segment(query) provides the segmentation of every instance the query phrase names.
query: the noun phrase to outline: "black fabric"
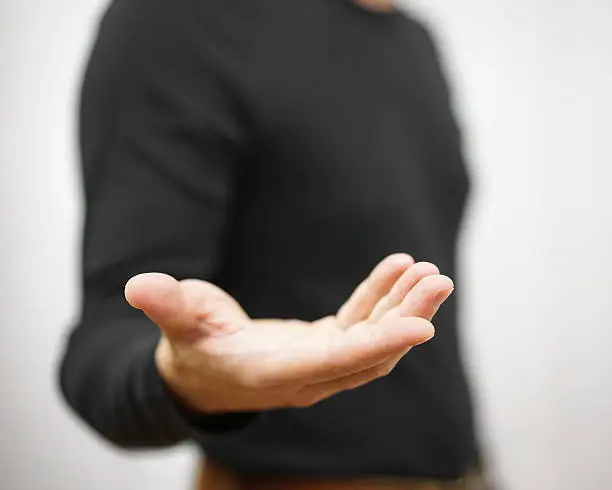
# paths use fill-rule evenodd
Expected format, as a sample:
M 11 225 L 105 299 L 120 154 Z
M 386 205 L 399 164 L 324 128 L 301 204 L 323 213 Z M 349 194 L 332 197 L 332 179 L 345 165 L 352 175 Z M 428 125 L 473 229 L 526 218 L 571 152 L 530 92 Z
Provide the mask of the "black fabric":
M 86 205 L 83 253 L 83 304 L 81 316 L 68 341 L 61 371 L 62 392 L 79 415 L 105 438 L 123 447 L 161 447 L 192 439 L 212 457 L 231 468 L 252 473 L 319 475 L 393 475 L 453 477 L 463 474 L 473 460 L 475 447 L 469 392 L 458 348 L 455 295 L 437 313 L 437 338 L 411 352 L 388 377 L 334 397 L 311 408 L 274 410 L 258 414 L 231 414 L 212 417 L 187 412 L 173 401 L 154 368 L 153 353 L 160 332 L 141 313 L 131 310 L 123 298 L 123 285 L 134 273 L 159 270 L 180 278 L 195 277 L 212 281 L 232 294 L 252 317 L 316 319 L 334 313 L 378 261 L 390 253 L 404 251 L 434 263 L 456 280 L 455 243 L 468 186 L 459 134 L 435 47 L 426 28 L 403 13 L 371 13 L 345 0 L 115 0 L 103 18 L 84 79 L 81 108 L 81 146 Z

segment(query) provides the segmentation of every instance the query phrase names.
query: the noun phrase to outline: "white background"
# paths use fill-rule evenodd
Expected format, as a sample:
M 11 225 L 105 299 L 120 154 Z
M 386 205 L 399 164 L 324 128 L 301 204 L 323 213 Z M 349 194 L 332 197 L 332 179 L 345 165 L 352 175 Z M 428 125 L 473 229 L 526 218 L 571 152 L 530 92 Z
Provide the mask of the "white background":
M 463 123 L 468 133 L 467 146 L 476 179 L 476 189 L 463 239 L 462 253 L 465 343 L 478 389 L 479 417 L 495 475 L 507 490 L 601 490 L 612 486 L 612 368 L 611 345 L 612 247 L 612 28 L 612 3 L 608 0 L 466 0 L 462 2 L 419 0 L 420 9 L 435 23 L 447 58 Z M 192 461 L 187 451 L 131 455 L 115 452 L 83 429 L 64 407 L 55 388 L 54 372 L 62 340 L 76 310 L 79 207 L 79 190 L 73 138 L 75 94 L 84 54 L 102 4 L 101 0 L 0 0 L 0 297 L 2 328 L 0 347 L 0 487 L 12 490 L 187 489 L 191 478 Z

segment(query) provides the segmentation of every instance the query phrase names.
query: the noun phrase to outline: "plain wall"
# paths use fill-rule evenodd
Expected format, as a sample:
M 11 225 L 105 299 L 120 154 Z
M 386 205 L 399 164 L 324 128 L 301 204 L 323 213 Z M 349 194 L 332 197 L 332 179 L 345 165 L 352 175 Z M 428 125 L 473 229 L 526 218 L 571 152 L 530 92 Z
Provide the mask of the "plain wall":
M 479 417 L 492 470 L 507 490 L 597 490 L 608 487 L 612 478 L 612 378 L 610 307 L 612 286 L 612 207 L 611 202 L 612 164 L 612 4 L 608 0 L 554 1 L 514 0 L 449 2 L 442 0 L 421 0 L 413 3 L 435 24 L 448 62 L 476 185 L 462 241 L 463 298 L 464 344 L 477 391 Z M 186 449 L 154 453 L 119 453 L 89 433 L 69 412 L 55 391 L 55 367 L 64 337 L 78 305 L 77 270 L 80 199 L 74 139 L 75 97 L 84 56 L 103 2 L 99 0 L 0 0 L 0 299 L 3 336 L 0 345 L 0 487 L 23 490 L 38 489 L 94 490 L 144 488 L 155 490 L 188 488 L 193 460 Z

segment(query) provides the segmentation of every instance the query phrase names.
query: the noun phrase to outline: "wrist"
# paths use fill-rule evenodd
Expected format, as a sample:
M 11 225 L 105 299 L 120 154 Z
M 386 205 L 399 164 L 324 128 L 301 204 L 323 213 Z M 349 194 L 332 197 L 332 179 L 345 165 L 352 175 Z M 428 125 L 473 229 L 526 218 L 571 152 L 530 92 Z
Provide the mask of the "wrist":
M 204 412 L 204 410 L 191 400 L 187 393 L 180 383 L 180 376 L 177 371 L 174 352 L 172 346 L 166 337 L 162 335 L 157 345 L 155 352 L 155 364 L 160 377 L 167 388 L 170 395 L 177 404 L 190 411 L 197 412 Z
M 175 366 L 173 349 L 169 341 L 163 335 L 157 345 L 154 355 L 156 369 L 169 397 L 177 412 L 188 425 L 193 428 L 209 434 L 220 434 L 239 430 L 249 425 L 259 414 L 258 412 L 248 411 L 229 413 L 209 413 L 204 409 L 191 402 L 188 397 L 182 394 L 182 389 L 176 381 L 179 377 Z

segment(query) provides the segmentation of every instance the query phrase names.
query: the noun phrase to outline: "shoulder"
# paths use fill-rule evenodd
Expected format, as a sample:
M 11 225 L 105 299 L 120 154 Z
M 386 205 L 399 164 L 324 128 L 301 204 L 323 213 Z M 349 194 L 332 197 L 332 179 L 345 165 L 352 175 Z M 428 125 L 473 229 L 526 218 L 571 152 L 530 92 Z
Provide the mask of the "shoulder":
M 217 50 L 234 51 L 248 46 L 257 27 L 259 13 L 252 5 L 258 2 L 245 0 L 113 0 L 103 15 L 99 24 L 97 34 L 97 43 L 115 50 L 125 57 L 135 56 L 143 60 L 154 58 L 159 61 L 167 57 L 169 62 L 188 54 L 206 55 L 213 53 Z

